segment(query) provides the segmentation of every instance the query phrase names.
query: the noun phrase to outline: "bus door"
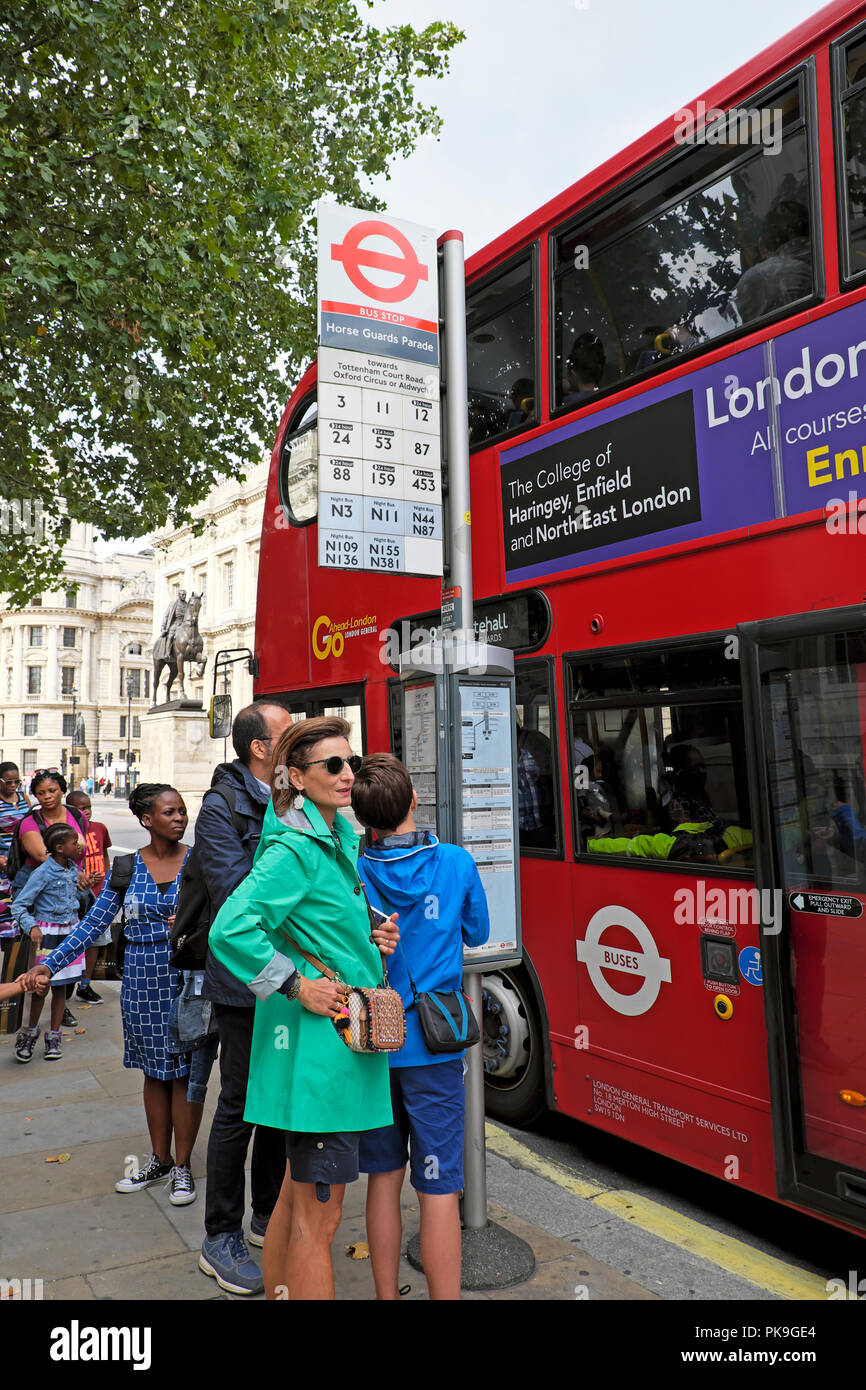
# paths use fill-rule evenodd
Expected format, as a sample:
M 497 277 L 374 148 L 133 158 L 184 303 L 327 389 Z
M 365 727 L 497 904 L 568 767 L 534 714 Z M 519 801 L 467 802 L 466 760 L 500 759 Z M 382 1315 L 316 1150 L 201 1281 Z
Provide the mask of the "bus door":
M 744 625 L 740 628 L 743 685 L 749 728 L 757 881 L 761 896 L 761 950 L 751 968 L 763 977 L 777 1181 L 780 1197 L 866 1228 L 866 774 L 866 613 L 859 607 Z

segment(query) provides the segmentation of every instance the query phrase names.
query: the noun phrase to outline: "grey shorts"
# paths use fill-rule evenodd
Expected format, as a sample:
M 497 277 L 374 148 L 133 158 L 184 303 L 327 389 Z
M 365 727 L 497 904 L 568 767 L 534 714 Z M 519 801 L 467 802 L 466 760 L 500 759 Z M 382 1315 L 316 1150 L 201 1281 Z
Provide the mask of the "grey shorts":
M 331 1184 L 341 1185 L 356 1181 L 359 1175 L 359 1147 L 360 1137 L 358 1133 L 326 1133 L 322 1134 L 286 1131 L 286 1155 L 291 1167 L 292 1181 L 315 1184 L 318 1201 L 329 1201 Z

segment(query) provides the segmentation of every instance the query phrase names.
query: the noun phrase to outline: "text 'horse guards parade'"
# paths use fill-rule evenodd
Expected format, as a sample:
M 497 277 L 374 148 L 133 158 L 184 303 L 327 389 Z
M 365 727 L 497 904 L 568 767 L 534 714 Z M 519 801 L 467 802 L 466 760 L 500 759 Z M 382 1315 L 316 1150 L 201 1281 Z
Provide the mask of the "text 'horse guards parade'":
M 154 669 L 153 674 L 154 703 L 156 704 L 158 684 L 164 667 L 168 669 L 165 699 L 167 703 L 171 697 L 171 689 L 176 677 L 179 679 L 181 699 L 189 699 L 184 683 L 185 664 L 198 664 L 197 678 L 203 678 L 207 658 L 203 656 L 203 641 L 198 629 L 198 619 L 203 595 L 193 593 L 187 602 L 186 591 L 182 590 L 169 606 L 164 617 L 159 638 L 155 642 L 153 650 Z

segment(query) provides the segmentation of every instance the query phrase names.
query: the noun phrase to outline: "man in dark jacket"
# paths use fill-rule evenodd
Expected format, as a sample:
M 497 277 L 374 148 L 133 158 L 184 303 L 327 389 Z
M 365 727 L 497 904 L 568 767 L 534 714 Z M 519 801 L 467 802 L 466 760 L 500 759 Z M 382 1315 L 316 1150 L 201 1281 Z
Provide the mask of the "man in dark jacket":
M 244 1167 L 250 1139 L 255 1129 L 251 1170 L 252 1208 L 250 1243 L 260 1246 L 285 1173 L 285 1140 L 282 1132 L 243 1121 L 256 997 L 208 951 L 203 994 L 213 1002 L 219 1035 L 221 1088 L 208 1143 L 205 1222 L 206 1232 L 199 1263 L 202 1271 L 215 1277 L 222 1288 L 237 1294 L 257 1294 L 264 1288 L 261 1272 L 247 1250 L 243 1233 L 245 1189 Z M 251 867 L 271 793 L 269 784 L 276 742 L 293 720 L 286 707 L 261 701 L 238 712 L 231 733 L 237 759 L 217 767 L 196 821 L 195 846 L 209 895 L 211 921 Z M 235 814 L 246 823 L 240 830 L 222 791 L 231 790 Z

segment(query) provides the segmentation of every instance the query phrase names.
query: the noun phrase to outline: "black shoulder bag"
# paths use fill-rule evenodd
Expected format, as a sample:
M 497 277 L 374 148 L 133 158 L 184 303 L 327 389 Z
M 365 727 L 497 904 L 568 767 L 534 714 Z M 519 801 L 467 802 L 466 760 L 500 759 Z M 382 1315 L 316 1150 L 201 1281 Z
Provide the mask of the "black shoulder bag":
M 101 971 L 99 977 L 108 981 L 122 979 L 126 941 L 125 934 L 126 917 L 125 912 L 125 895 L 130 885 L 134 870 L 135 853 L 117 855 L 112 864 L 106 887 L 117 894 L 120 899 L 120 920 L 116 939 L 113 943 L 114 966 L 108 957 L 113 948 L 109 946 L 100 949 L 100 957 L 104 949 L 107 957 L 100 961 Z
M 435 1054 L 458 1053 L 480 1042 L 480 1030 L 469 997 L 460 989 L 419 992 L 416 987 L 401 940 L 399 947 L 405 961 L 410 985 L 424 1040 L 428 1049 Z M 393 911 L 376 884 L 381 901 L 389 911 L 389 916 Z

